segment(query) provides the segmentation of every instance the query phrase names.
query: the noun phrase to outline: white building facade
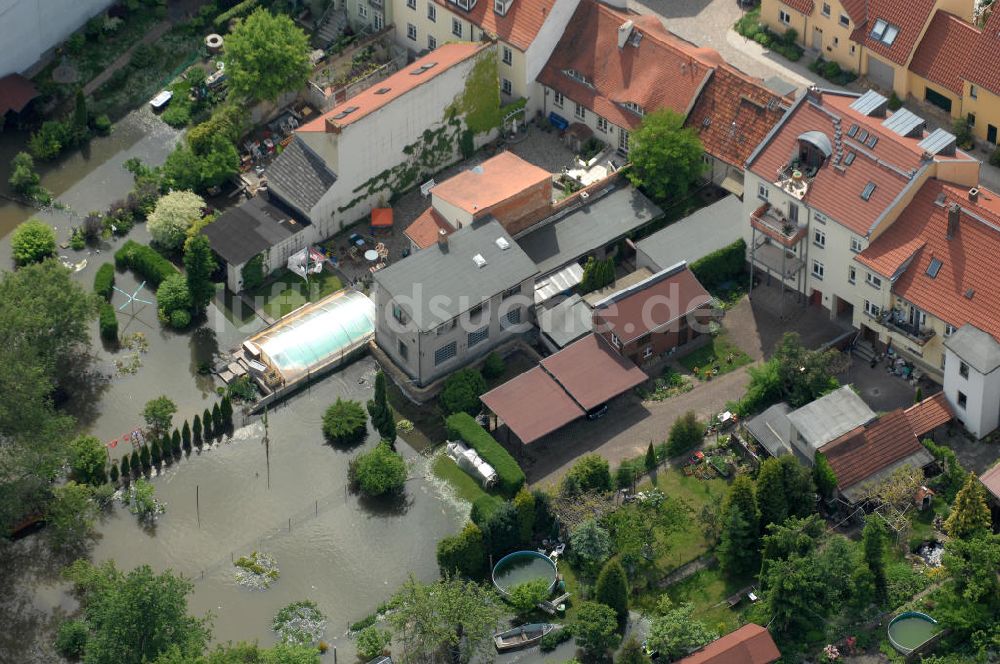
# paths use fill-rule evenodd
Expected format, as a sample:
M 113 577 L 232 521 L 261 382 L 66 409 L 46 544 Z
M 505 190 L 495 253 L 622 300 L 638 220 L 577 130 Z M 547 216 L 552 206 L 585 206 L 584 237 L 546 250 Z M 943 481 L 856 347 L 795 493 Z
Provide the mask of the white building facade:
M 0 0 L 0 43 L 3 47 L 0 51 L 0 77 L 13 73 L 21 73 L 28 69 L 49 51 L 67 38 L 88 20 L 106 9 L 112 4 L 111 0 Z

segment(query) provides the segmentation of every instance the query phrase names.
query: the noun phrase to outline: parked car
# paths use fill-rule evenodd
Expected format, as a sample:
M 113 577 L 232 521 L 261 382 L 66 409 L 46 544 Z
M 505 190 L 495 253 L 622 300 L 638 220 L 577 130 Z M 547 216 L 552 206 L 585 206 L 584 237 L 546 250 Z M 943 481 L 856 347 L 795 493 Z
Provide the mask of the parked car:
M 602 418 L 608 411 L 608 403 L 603 403 L 587 411 L 586 416 L 588 420 L 596 420 Z

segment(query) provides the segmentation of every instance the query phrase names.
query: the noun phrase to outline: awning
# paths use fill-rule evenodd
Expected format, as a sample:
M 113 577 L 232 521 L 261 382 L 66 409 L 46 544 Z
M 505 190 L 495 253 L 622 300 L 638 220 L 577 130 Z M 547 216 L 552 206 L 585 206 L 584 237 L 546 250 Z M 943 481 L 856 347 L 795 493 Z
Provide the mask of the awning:
M 374 228 L 391 228 L 393 225 L 393 212 L 391 208 L 373 208 L 371 214 L 371 226 Z
M 14 73 L 0 78 L 0 117 L 10 111 L 21 112 L 28 103 L 39 95 L 35 85 L 27 78 L 19 74 Z
M 569 290 L 581 283 L 583 275 L 583 268 L 577 263 L 573 263 L 568 266 L 552 274 L 537 282 L 535 286 L 534 301 L 536 305 L 544 302 L 561 293 Z
M 568 120 L 564 118 L 560 115 L 554 112 L 550 112 L 548 118 L 551 124 L 561 131 L 564 131 L 569 125 Z
M 735 177 L 729 175 L 724 178 L 720 184 L 720 187 L 729 192 L 741 198 L 744 194 L 744 186 L 743 181 Z

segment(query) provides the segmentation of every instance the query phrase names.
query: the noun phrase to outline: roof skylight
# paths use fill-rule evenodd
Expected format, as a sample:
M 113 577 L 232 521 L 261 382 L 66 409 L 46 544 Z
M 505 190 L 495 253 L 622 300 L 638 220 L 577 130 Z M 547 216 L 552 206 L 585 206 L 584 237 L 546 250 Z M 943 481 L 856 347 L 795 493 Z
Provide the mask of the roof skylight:
M 928 267 L 925 273 L 932 278 L 936 278 L 937 275 L 943 264 L 942 261 L 936 258 L 932 258 Z
M 861 194 L 861 198 L 866 201 L 870 200 L 876 188 L 876 184 L 873 182 L 868 182 Z

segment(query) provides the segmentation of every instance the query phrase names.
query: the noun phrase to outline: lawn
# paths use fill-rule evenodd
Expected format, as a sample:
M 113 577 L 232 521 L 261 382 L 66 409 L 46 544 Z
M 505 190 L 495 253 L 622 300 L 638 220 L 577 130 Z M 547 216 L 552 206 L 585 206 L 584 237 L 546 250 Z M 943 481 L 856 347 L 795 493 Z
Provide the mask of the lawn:
M 653 484 L 670 499 L 679 499 L 684 501 L 690 509 L 690 517 L 685 527 L 678 529 L 670 535 L 671 545 L 667 554 L 656 561 L 656 572 L 663 576 L 679 566 L 697 558 L 709 550 L 710 544 L 699 521 L 699 516 L 705 506 L 711 504 L 719 506 L 728 490 L 728 483 L 722 479 L 703 480 L 693 476 L 685 476 L 680 470 L 671 468 L 664 471 L 659 471 L 651 482 L 640 485 L 637 490 L 650 489 Z
M 432 463 L 432 471 L 435 476 L 449 484 L 456 493 L 458 497 L 471 503 L 487 493 L 475 479 L 463 470 L 449 457 L 445 454 L 439 454 Z
M 697 571 L 691 576 L 668 588 L 666 592 L 675 605 L 690 602 L 694 607 L 694 616 L 721 634 L 727 633 L 741 626 L 741 615 L 751 606 L 746 598 L 734 608 L 730 608 L 725 601 L 727 597 L 750 584 L 753 578 L 731 580 L 724 576 L 718 566 Z M 657 598 L 650 598 L 653 603 Z
M 704 379 L 708 375 L 706 370 L 711 367 L 717 369 L 715 375 L 725 374 L 750 363 L 751 359 L 744 351 L 729 341 L 727 334 L 723 332 L 714 337 L 705 345 L 686 356 L 680 359 L 680 363 L 698 377 Z
M 332 272 L 324 271 L 317 275 L 310 275 L 308 284 L 298 275 L 285 269 L 279 272 L 278 276 L 250 293 L 255 302 L 263 302 L 260 308 L 268 315 L 275 319 L 279 319 L 308 302 L 314 302 L 343 288 L 341 281 Z
M 911 514 L 911 530 L 909 534 L 909 549 L 912 551 L 925 541 L 934 540 L 939 540 L 941 536 L 932 524 L 936 514 L 946 515 L 948 507 L 943 498 L 935 496 L 930 509 L 919 511 L 914 510 Z

